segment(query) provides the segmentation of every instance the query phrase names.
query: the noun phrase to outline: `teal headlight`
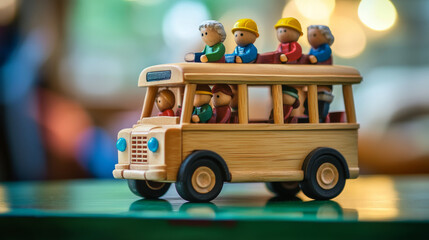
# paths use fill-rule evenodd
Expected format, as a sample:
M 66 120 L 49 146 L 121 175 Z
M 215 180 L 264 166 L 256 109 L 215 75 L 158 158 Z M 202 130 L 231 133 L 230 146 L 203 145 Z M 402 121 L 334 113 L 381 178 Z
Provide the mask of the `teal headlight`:
M 148 147 L 150 151 L 155 152 L 158 150 L 159 144 L 158 140 L 155 138 L 153 137 L 149 139 L 148 143 Z
M 119 138 L 116 143 L 116 147 L 119 151 L 124 152 L 127 146 L 126 140 L 123 138 Z

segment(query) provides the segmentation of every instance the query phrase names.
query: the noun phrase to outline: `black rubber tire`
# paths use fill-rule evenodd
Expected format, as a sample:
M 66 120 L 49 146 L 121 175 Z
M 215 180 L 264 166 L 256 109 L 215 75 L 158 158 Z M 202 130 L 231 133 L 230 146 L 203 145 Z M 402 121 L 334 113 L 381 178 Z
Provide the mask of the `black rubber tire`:
M 300 190 L 299 182 L 267 182 L 266 185 L 267 189 L 278 196 L 284 198 L 292 197 L 296 195 Z
M 129 189 L 136 195 L 147 199 L 155 199 L 160 197 L 164 195 L 168 190 L 171 184 L 172 183 L 165 183 L 157 182 L 142 180 L 137 180 L 129 179 L 128 182 Z
M 308 175 L 304 176 L 304 180 L 300 184 L 301 189 L 306 196 L 313 199 L 318 200 L 326 200 L 331 199 L 337 196 L 341 193 L 345 186 L 346 176 L 344 168 L 339 159 L 333 155 L 329 154 L 322 155 L 318 155 L 316 159 L 312 159 L 308 162 L 307 171 Z M 323 163 L 330 163 L 334 165 L 338 172 L 338 181 L 335 186 L 330 189 L 324 189 L 320 187 L 317 181 L 317 171 Z
M 176 184 L 175 182 L 176 189 L 179 195 L 184 199 L 191 202 L 208 202 L 214 199 L 218 196 L 222 189 L 224 181 L 223 174 L 220 167 L 213 161 L 205 158 L 201 158 L 191 162 L 188 164 L 182 164 L 178 174 Z M 215 184 L 212 190 L 206 193 L 200 193 L 195 190 L 192 185 L 192 175 L 196 169 L 203 166 L 210 168 L 213 172 L 215 176 Z

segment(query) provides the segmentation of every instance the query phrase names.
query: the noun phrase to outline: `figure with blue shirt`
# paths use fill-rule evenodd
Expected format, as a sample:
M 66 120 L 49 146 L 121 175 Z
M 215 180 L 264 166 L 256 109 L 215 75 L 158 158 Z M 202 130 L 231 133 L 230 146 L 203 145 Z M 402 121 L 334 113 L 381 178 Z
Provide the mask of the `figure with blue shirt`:
M 330 47 L 334 41 L 334 37 L 331 32 L 328 26 L 322 25 L 312 25 L 307 28 L 308 41 L 312 48 L 311 49 L 308 56 L 308 61 L 313 64 L 317 64 L 332 65 L 332 52 Z M 324 122 L 329 121 L 327 117 L 329 113 L 330 104 L 333 100 L 334 96 L 332 94 L 333 85 L 328 85 L 324 86 L 322 85 L 317 86 L 318 94 L 318 100 L 319 122 Z M 305 110 L 303 114 L 308 114 L 308 103 L 307 98 L 304 103 Z
M 256 23 L 251 19 L 239 19 L 234 25 L 232 29 L 232 33 L 234 34 L 234 38 L 237 46 L 232 54 L 225 54 L 225 62 L 230 63 L 250 63 L 255 62 L 258 54 L 257 49 L 253 44 L 259 36 L 258 29 Z
M 307 28 L 308 35 L 307 33 L 309 43 L 312 47 L 309 53 L 308 58 L 311 64 L 332 64 L 332 51 L 330 47 L 334 43 L 334 38 L 329 27 L 324 25 L 312 25 Z

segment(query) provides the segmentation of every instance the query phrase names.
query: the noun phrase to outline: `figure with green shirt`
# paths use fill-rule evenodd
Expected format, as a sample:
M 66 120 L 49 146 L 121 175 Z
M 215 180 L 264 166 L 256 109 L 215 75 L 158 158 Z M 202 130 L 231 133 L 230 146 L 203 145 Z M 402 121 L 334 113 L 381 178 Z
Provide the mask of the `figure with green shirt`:
M 225 62 L 224 53 L 225 55 L 225 48 L 223 42 L 226 38 L 226 33 L 222 24 L 214 20 L 207 20 L 200 24 L 199 29 L 201 36 L 202 40 L 204 41 L 206 45 L 204 49 L 201 53 L 189 53 L 185 55 L 185 61 L 190 62 L 204 62 L 202 63 L 211 62 Z
M 210 103 L 212 97 L 212 93 L 210 88 L 209 85 L 201 84 L 200 83 L 197 87 L 195 94 L 194 101 L 194 111 L 193 111 L 191 120 L 195 123 L 206 123 L 211 119 L 213 115 L 213 111 L 212 108 L 209 103 Z

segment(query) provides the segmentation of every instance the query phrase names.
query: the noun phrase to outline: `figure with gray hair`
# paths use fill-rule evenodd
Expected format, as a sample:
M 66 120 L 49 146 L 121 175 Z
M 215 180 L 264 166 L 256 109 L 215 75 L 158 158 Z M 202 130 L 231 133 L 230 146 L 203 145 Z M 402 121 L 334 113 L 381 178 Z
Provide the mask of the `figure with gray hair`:
M 334 43 L 334 38 L 329 27 L 324 25 L 310 25 L 307 29 L 307 33 L 308 41 L 312 48 L 311 49 L 308 56 L 310 63 L 315 64 L 332 64 L 332 51 L 330 47 Z
M 203 22 L 199 25 L 199 29 L 201 36 L 202 40 L 204 41 L 206 45 L 204 49 L 201 53 L 188 53 L 185 57 L 185 61 L 190 62 L 225 62 L 224 58 L 225 50 L 223 43 L 226 37 L 226 33 L 223 26 L 220 22 L 213 20 L 208 20 Z

